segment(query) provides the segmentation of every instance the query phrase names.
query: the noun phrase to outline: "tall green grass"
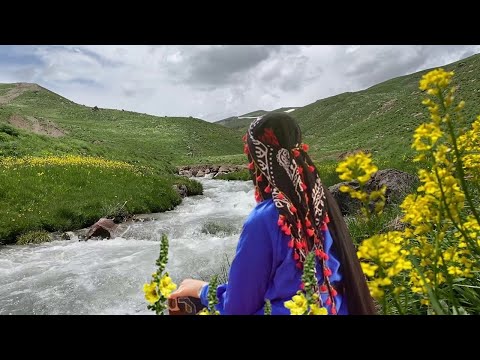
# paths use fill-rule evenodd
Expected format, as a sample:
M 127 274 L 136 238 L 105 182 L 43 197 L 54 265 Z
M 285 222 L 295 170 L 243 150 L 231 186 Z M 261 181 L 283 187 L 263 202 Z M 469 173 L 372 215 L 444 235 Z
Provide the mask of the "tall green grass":
M 127 169 L 91 168 L 76 166 L 49 166 L 41 167 L 19 166 L 15 168 L 0 168 L 0 240 L 9 243 L 14 242 L 18 236 L 31 230 L 64 231 L 76 229 L 91 225 L 101 217 L 106 215 L 106 209 L 125 203 L 125 209 L 129 214 L 167 211 L 181 202 L 181 198 L 173 188 L 173 184 L 178 183 L 185 184 L 192 195 L 203 192 L 201 184 L 190 180 L 173 177 L 162 177 L 149 173 L 137 174 Z

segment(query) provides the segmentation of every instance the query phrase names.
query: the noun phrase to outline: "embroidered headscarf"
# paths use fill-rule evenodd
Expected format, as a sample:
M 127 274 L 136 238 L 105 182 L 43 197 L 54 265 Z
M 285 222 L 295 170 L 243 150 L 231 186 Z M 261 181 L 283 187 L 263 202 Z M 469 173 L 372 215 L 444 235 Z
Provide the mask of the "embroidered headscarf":
M 248 166 L 255 186 L 255 197 L 257 202 L 272 198 L 279 213 L 278 225 L 284 233 L 290 237 L 288 246 L 293 249 L 293 255 L 297 267 L 301 270 L 308 253 L 314 251 L 323 271 L 323 284 L 319 284 L 322 292 L 329 292 L 328 302 L 332 304 L 332 314 L 336 313 L 334 299 L 337 292 L 330 282 L 329 277 L 332 273 L 327 265 L 328 255 L 324 250 L 322 230 L 331 228 L 329 214 L 332 210 L 337 218 L 340 213 L 339 221 L 341 229 L 332 229 L 333 246 L 340 252 L 340 259 L 353 264 L 342 264 L 344 275 L 347 279 L 344 290 L 349 292 L 348 304 L 350 313 L 370 314 L 375 312 L 373 302 L 371 298 L 352 242 L 345 224 L 336 204 L 322 183 L 317 170 L 308 154 L 309 147 L 302 142 L 300 128 L 294 119 L 286 113 L 270 113 L 253 121 L 243 139 L 245 143 L 244 150 L 248 157 L 249 162 Z M 351 304 L 351 297 L 364 296 L 365 300 L 360 299 L 360 304 Z M 338 239 L 333 238 L 334 233 Z

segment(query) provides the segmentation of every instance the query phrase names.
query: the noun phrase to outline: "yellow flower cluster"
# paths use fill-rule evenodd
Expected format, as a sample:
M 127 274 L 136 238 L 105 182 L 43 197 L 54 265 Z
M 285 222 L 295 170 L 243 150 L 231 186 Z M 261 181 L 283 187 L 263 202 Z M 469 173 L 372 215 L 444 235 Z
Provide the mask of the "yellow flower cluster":
M 289 309 L 290 309 L 291 315 L 301 315 L 305 314 L 308 308 L 308 303 L 306 298 L 304 294 L 300 292 L 297 295 L 293 296 L 292 300 L 284 302 L 284 306 Z
M 392 279 L 403 271 L 412 269 L 412 264 L 408 259 L 409 252 L 405 248 L 405 240 L 401 232 L 396 231 L 383 234 L 375 235 L 363 241 L 358 250 L 357 254 L 360 259 L 368 261 L 361 263 L 362 269 L 366 276 L 376 278 L 368 283 L 370 291 L 373 297 L 379 299 L 384 295 L 383 287 L 393 285 Z
M 156 273 L 152 274 L 153 280 L 148 284 L 144 284 L 143 288 L 145 295 L 146 300 L 151 304 L 153 304 L 160 300 L 161 296 L 166 300 L 170 295 L 177 287 L 177 286 L 172 280 L 166 272 L 160 279 Z
M 420 89 L 424 91 L 426 90 L 429 95 L 438 95 L 440 90 L 445 89 L 449 85 L 454 74 L 453 72 L 447 72 L 441 68 L 431 71 L 424 75 L 420 81 Z
M 371 155 L 363 152 L 359 152 L 348 157 L 337 166 L 336 170 L 339 174 L 340 179 L 347 181 L 357 180 L 360 185 L 358 189 L 350 186 L 344 185 L 340 186 L 339 190 L 349 194 L 351 198 L 356 199 L 363 203 L 362 211 L 366 217 L 369 217 L 372 211 L 370 206 L 375 203 L 373 211 L 376 214 L 382 214 L 385 204 L 385 196 L 387 188 L 384 186 L 378 190 L 375 190 L 368 193 L 364 190 L 364 186 L 370 179 L 372 175 L 378 171 L 378 169 L 372 162 Z
M 166 298 L 168 298 L 173 291 L 177 288 L 177 286 L 168 275 L 169 274 L 165 274 L 161 279 L 159 283 L 159 288 L 162 295 Z
M 101 158 L 95 157 L 72 155 L 67 155 L 63 156 L 57 156 L 35 157 L 31 156 L 23 157 L 0 157 L 0 167 L 9 168 L 20 166 L 78 166 L 91 167 L 115 169 L 122 169 L 135 170 L 134 166 L 125 162 L 109 160 Z
M 151 304 L 153 304 L 157 302 L 160 298 L 159 292 L 157 290 L 157 285 L 159 284 L 153 281 L 149 284 L 144 284 L 143 289 L 145 296 L 146 300 Z
M 290 315 L 306 315 L 304 314 L 313 315 L 328 315 L 328 312 L 326 308 L 321 306 L 317 303 L 308 304 L 309 303 L 304 293 L 298 290 L 297 295 L 293 296 L 292 300 L 284 302 L 284 306 L 290 310 Z
M 416 151 L 425 151 L 430 150 L 443 135 L 443 134 L 438 123 L 433 122 L 422 124 L 415 130 L 414 137 L 413 135 L 414 140 L 412 146 Z
M 199 313 L 198 311 L 197 315 L 210 315 L 210 314 L 207 308 L 202 309 Z
M 372 163 L 371 154 L 366 154 L 363 152 L 359 152 L 355 154 L 348 157 L 342 162 L 338 166 L 336 170 L 339 174 L 339 179 L 346 181 L 358 180 L 360 185 L 364 185 L 369 180 L 372 175 L 378 171 L 378 168 Z
M 458 137 L 458 141 L 459 147 L 463 152 L 463 156 L 462 158 L 466 176 L 469 180 L 478 182 L 480 178 L 480 116 L 479 115 L 472 124 L 471 129 Z

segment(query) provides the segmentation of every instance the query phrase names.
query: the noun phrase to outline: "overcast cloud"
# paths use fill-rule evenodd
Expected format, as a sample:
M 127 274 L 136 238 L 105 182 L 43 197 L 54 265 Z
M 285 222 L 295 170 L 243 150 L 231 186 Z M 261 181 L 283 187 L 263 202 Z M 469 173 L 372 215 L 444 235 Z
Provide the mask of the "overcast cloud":
M 0 46 L 0 83 L 19 82 L 35 82 L 80 104 L 134 111 L 162 116 L 194 116 L 210 122 L 260 109 L 271 110 L 281 107 L 302 106 L 323 98 L 347 91 L 358 91 L 388 79 L 433 67 L 447 64 L 480 52 L 480 45 L 353 45 L 349 46 L 321 45 L 310 46 L 288 45 L 232 45 L 226 46 L 212 45 L 184 46 L 75 46 Z

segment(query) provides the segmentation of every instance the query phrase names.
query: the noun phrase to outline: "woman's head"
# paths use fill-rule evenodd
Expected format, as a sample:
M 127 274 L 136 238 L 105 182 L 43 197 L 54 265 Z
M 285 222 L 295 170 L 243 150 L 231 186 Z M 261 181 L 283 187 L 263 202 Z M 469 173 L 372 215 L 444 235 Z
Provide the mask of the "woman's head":
M 296 121 L 286 113 L 270 113 L 252 122 L 245 136 L 245 148 L 249 161 L 249 167 L 256 190 L 255 195 L 258 202 L 272 197 L 279 212 L 279 225 L 284 233 L 293 237 L 290 245 L 294 250 L 294 256 L 299 267 L 301 267 L 309 251 L 314 250 L 323 257 L 322 238 L 321 229 L 325 227 L 328 222 L 328 217 L 324 209 L 325 196 L 323 187 L 317 171 L 308 154 L 308 146 L 302 143 L 302 137 L 300 129 Z

